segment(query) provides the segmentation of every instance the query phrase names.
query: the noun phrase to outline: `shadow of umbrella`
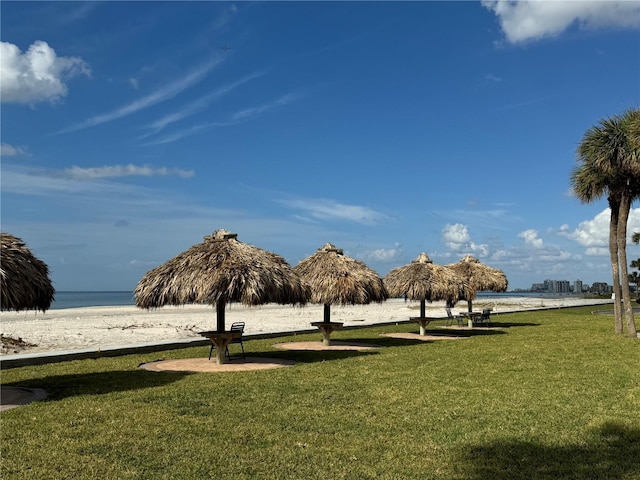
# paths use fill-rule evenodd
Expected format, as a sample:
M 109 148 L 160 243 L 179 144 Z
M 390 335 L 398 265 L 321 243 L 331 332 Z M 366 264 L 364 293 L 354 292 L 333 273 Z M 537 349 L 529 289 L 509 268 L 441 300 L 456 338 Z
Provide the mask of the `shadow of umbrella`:
M 330 336 L 333 330 L 341 328 L 343 324 L 338 322 L 331 322 L 330 305 L 362 305 L 374 302 L 381 303 L 389 297 L 381 277 L 377 273 L 362 262 L 345 255 L 342 249 L 337 248 L 328 242 L 312 255 L 298 264 L 293 270 L 308 284 L 311 290 L 310 302 L 324 305 L 324 315 L 323 322 L 315 322 L 311 324 L 320 328 L 323 334 L 323 342 L 325 346 L 330 346 Z
M 309 289 L 280 255 L 237 241 L 237 235 L 218 230 L 204 238 L 204 242 L 193 246 L 167 262 L 147 272 L 134 291 L 137 307 L 148 309 L 161 307 L 165 305 L 206 304 L 216 305 L 216 331 L 200 333 L 210 338 L 216 348 L 217 364 L 225 363 L 224 352 L 233 335 L 225 329 L 225 308 L 228 303 L 239 302 L 247 306 L 254 306 L 270 303 L 301 305 L 308 301 Z
M 420 326 L 420 334 L 425 336 L 425 328 L 428 321 L 425 317 L 425 302 L 444 300 L 454 305 L 460 298 L 466 298 L 467 292 L 467 287 L 464 281 L 452 270 L 443 266 L 434 264 L 425 253 L 421 253 L 417 259 L 406 265 L 391 270 L 383 279 L 385 286 L 392 297 L 409 299 L 420 302 L 420 316 L 417 320 Z
M 461 477 L 471 480 L 554 480 L 559 478 L 568 479 L 605 479 L 609 480 L 637 478 L 640 470 L 640 429 L 609 421 L 598 428 L 591 428 L 586 437 L 577 443 L 564 445 L 548 444 L 542 441 L 529 441 L 508 438 L 495 440 L 473 445 L 465 445 L 460 449 L 454 464 Z
M 447 265 L 446 267 L 451 269 L 466 282 L 468 286 L 466 298 L 468 305 L 468 311 L 472 312 L 472 302 L 476 297 L 478 291 L 484 291 L 505 292 L 508 286 L 508 282 L 505 274 L 500 270 L 483 264 L 477 259 L 471 255 L 467 255 L 457 263 Z

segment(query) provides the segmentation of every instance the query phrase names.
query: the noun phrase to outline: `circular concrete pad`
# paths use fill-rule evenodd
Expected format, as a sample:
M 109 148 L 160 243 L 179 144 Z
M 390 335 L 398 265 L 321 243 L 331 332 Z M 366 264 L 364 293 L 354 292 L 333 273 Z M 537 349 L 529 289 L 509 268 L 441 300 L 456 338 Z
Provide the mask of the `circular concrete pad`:
M 10 409 L 36 401 L 44 399 L 47 395 L 45 390 L 37 388 L 32 388 L 14 387 L 0 386 L 0 411 L 2 411 Z
M 322 351 L 326 350 L 341 351 L 350 350 L 355 351 L 380 349 L 380 345 L 365 344 L 361 343 L 338 341 L 331 341 L 331 345 L 327 346 L 320 341 L 305 341 L 303 342 L 286 342 L 273 345 L 274 348 L 289 350 L 303 350 Z
M 248 357 L 245 359 L 234 359 L 222 365 L 217 364 L 215 358 L 208 360 L 208 358 L 179 359 L 171 360 L 165 360 L 141 364 L 140 368 L 150 371 L 160 372 L 164 371 L 183 372 L 210 372 L 215 373 L 241 371 L 261 370 L 293 366 L 295 361 L 284 359 Z
M 423 341 L 446 340 L 456 340 L 465 339 L 469 337 L 458 336 L 444 335 L 422 335 L 415 333 L 386 333 L 380 335 L 382 336 L 400 339 L 415 340 Z

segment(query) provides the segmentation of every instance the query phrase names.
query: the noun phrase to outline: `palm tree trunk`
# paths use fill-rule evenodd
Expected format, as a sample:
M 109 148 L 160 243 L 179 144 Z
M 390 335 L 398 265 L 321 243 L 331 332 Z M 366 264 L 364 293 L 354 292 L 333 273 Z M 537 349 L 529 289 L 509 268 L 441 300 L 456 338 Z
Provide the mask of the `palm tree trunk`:
M 618 220 L 617 238 L 619 259 L 621 272 L 620 272 L 622 281 L 621 286 L 624 305 L 627 334 L 630 337 L 636 338 L 637 336 L 629 288 L 627 258 L 626 249 L 627 224 L 631 203 L 631 199 L 627 194 L 623 194 L 620 205 L 620 214 Z
M 617 238 L 619 213 L 620 203 L 618 199 L 610 195 L 608 199 L 611 213 L 610 218 L 609 248 L 612 271 L 612 275 L 614 299 L 614 327 L 615 333 L 623 334 L 621 294 L 621 290 L 619 269 L 618 246 Z

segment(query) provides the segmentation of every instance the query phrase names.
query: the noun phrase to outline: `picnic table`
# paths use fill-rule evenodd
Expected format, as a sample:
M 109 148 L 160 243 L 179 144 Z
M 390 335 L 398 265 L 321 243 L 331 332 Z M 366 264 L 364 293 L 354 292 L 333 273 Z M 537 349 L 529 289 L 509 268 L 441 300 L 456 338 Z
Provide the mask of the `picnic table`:
M 233 339 L 242 338 L 242 333 L 234 331 L 205 331 L 203 332 L 199 332 L 199 335 L 209 338 L 209 339 L 216 350 L 216 361 L 219 366 L 225 363 L 225 353 L 226 349 Z
M 483 314 L 480 312 L 472 312 L 464 311 L 459 313 L 461 316 L 467 319 L 468 325 L 469 328 L 473 328 L 475 321 Z
M 473 328 L 477 323 L 488 323 L 489 319 L 489 315 L 492 310 L 491 308 L 486 308 L 482 312 L 472 311 L 460 312 L 460 316 L 467 318 L 469 328 Z M 483 317 L 486 313 L 486 315 L 483 319 Z

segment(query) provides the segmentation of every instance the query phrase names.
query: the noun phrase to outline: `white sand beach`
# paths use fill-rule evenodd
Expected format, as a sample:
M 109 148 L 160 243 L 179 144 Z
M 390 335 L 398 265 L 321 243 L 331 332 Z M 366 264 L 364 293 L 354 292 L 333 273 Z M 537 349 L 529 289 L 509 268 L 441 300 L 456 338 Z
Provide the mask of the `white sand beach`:
M 100 349 L 182 339 L 202 339 L 198 332 L 215 329 L 215 307 L 201 305 L 190 305 L 182 307 L 167 307 L 146 311 L 133 306 L 73 308 L 39 312 L 0 312 L 0 333 L 32 345 L 3 348 L 0 354 L 30 353 L 93 348 Z M 245 335 L 299 331 L 312 329 L 311 322 L 322 321 L 324 308 L 320 305 L 308 305 L 304 307 L 281 306 L 272 304 L 249 308 L 235 304 L 227 307 L 226 314 L 227 327 L 234 321 L 245 321 Z M 403 321 L 419 314 L 419 302 L 406 302 L 401 299 L 391 299 L 383 303 L 360 306 L 331 306 L 331 321 L 344 322 L 345 327 Z M 607 299 L 582 299 L 570 297 L 540 298 L 504 296 L 506 297 L 478 298 L 473 302 L 474 310 L 490 307 L 494 313 L 501 313 L 536 309 L 612 303 Z M 444 302 L 427 303 L 427 317 L 446 317 Z M 466 302 L 459 302 L 453 311 L 466 310 Z

